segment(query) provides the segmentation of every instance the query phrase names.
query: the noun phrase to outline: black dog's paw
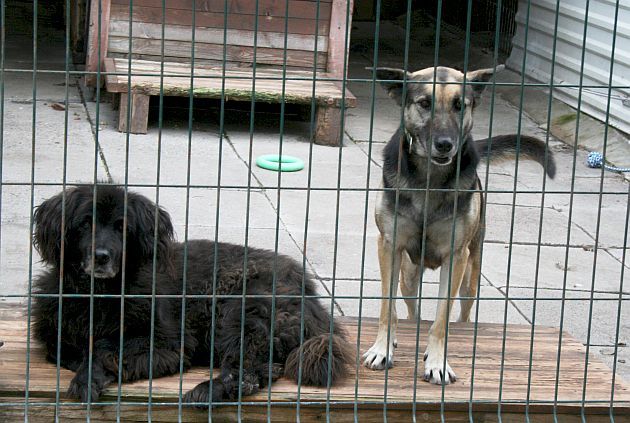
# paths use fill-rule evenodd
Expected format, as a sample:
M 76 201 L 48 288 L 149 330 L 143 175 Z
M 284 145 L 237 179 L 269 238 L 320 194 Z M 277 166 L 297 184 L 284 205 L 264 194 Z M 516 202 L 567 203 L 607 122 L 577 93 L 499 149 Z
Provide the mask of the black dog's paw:
M 233 375 L 230 375 L 222 380 L 217 378 L 212 381 L 212 393 L 210 396 L 210 382 L 205 382 L 201 383 L 184 395 L 183 402 L 188 403 L 194 403 L 195 408 L 207 409 L 209 404 L 210 399 L 215 403 L 225 401 L 236 401 L 238 398 L 238 385 Z M 259 391 L 260 387 L 258 379 L 255 375 L 246 373 L 243 376 L 241 387 L 241 396 L 245 396 L 254 394 Z
M 200 409 L 207 409 L 209 401 L 209 382 L 202 382 L 192 389 L 185 394 L 183 398 L 183 403 L 197 403 L 193 406 Z
M 243 376 L 241 394 L 243 396 L 250 395 L 254 394 L 258 392 L 260 388 L 258 377 L 253 374 L 245 373 Z M 238 389 L 239 388 L 235 387 L 235 396 L 238 397 Z
M 107 386 L 115 380 L 114 376 L 111 374 L 106 372 L 99 362 L 93 364 L 91 375 L 91 383 L 88 383 L 88 377 L 90 373 L 84 363 L 80 366 L 71 382 L 67 392 L 68 396 L 72 398 L 77 398 L 84 402 L 88 402 L 88 392 L 90 395 L 89 401 L 96 402 L 100 398 L 101 394 Z
M 72 380 L 67 391 L 67 395 L 71 398 L 78 399 L 82 402 L 88 402 L 88 386 L 87 377 L 86 377 L 79 373 Z M 95 403 L 99 399 L 103 388 L 93 381 L 90 387 L 91 392 L 90 401 Z
M 271 374 L 271 381 L 274 382 L 278 379 L 284 375 L 285 368 L 283 364 L 279 363 L 272 363 Z M 270 379 L 268 378 L 269 372 L 269 364 L 265 363 L 262 367 L 261 377 L 262 387 L 266 386 L 266 382 Z

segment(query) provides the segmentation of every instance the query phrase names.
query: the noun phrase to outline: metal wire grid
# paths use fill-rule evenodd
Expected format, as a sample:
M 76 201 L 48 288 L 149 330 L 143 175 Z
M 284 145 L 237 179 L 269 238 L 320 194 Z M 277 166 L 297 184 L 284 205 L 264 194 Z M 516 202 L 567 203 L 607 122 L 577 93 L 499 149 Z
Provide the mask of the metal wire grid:
M 336 191 L 336 200 L 335 207 L 337 219 L 335 223 L 332 288 L 331 295 L 316 296 L 322 299 L 330 300 L 331 325 L 335 309 L 333 305 L 335 299 L 353 299 L 359 302 L 358 336 L 355 363 L 355 401 L 331 401 L 331 386 L 327 386 L 326 402 L 301 400 L 301 383 L 297 388 L 297 400 L 293 402 L 285 402 L 284 405 L 296 405 L 296 419 L 300 420 L 300 405 L 326 404 L 326 419 L 330 422 L 330 407 L 340 404 L 353 404 L 355 421 L 358 421 L 358 407 L 362 404 L 374 404 L 383 406 L 383 419 L 387 420 L 387 406 L 398 403 L 387 399 L 387 375 L 385 379 L 385 387 L 382 401 L 360 401 L 358 392 L 359 380 L 361 322 L 363 299 L 378 299 L 382 297 L 364 296 L 362 286 L 358 296 L 342 296 L 335 293 L 338 252 L 340 196 L 342 191 L 358 191 L 365 192 L 365 204 L 363 224 L 363 234 L 361 256 L 361 280 L 363 280 L 365 267 L 367 226 L 372 212 L 367 205 L 370 194 L 382 189 L 370 187 L 370 178 L 372 158 L 372 142 L 368 146 L 368 156 L 366 188 L 341 188 L 341 180 L 343 147 L 338 147 L 339 164 L 337 168 L 337 187 L 331 188 L 312 186 L 313 145 L 310 145 L 308 163 L 308 181 L 306 186 L 282 186 L 282 173 L 278 173 L 277 186 L 272 188 L 277 189 L 277 216 L 275 227 L 275 251 L 277 257 L 279 238 L 279 217 L 282 190 L 306 190 L 306 218 L 304 224 L 304 245 L 307 245 L 309 225 L 309 211 L 312 191 Z M 37 133 L 36 129 L 37 111 L 36 107 L 37 91 L 37 77 L 42 74 L 63 72 L 66 84 L 65 93 L 65 100 L 68 105 L 70 78 L 88 74 L 89 72 L 73 70 L 70 61 L 71 54 L 70 41 L 70 29 L 68 24 L 65 33 L 65 71 L 38 69 L 38 0 L 33 0 L 33 66 L 32 70 L 6 68 L 5 58 L 6 42 L 6 5 L 3 0 L 0 10 L 0 128 L 0 174 L 2 170 L 2 163 L 4 124 L 5 73 L 32 73 L 33 97 L 31 140 L 31 166 L 30 180 L 27 184 L 30 188 L 30 205 L 32 209 L 35 204 L 35 187 L 43 185 L 60 185 L 64 190 L 67 186 L 68 136 L 69 109 L 65 107 L 64 118 L 64 151 L 62 169 L 63 174 L 61 183 L 55 182 L 45 183 L 35 182 L 35 155 L 37 148 Z M 249 172 L 246 186 L 224 185 L 221 179 L 222 150 L 226 136 L 224 132 L 225 108 L 225 94 L 221 95 L 218 173 L 216 185 L 193 185 L 190 179 L 190 170 L 193 114 L 194 80 L 203 77 L 195 75 L 195 13 L 193 13 L 191 37 L 191 65 L 189 99 L 187 160 L 188 159 L 186 190 L 186 210 L 184 242 L 188 241 L 188 227 L 190 190 L 194 188 L 203 188 L 216 189 L 215 239 L 220 239 L 221 191 L 228 189 L 245 188 L 247 193 L 245 245 L 246 251 L 248 244 L 252 181 L 252 173 Z M 485 169 L 485 186 L 483 192 L 507 192 L 512 194 L 512 210 L 511 217 L 512 229 L 510 233 L 507 285 L 505 297 L 482 297 L 478 291 L 475 312 L 475 322 L 479 316 L 479 305 L 481 300 L 504 300 L 506 305 L 504 314 L 501 365 L 501 384 L 503 380 L 503 371 L 505 360 L 505 329 L 507 322 L 507 301 L 521 298 L 509 295 L 509 286 L 511 266 L 513 232 L 517 194 L 537 192 L 541 194 L 541 210 L 538 234 L 537 256 L 534 282 L 533 315 L 531 334 L 528 388 L 528 394 L 523 403 L 525 407 L 525 417 L 529 420 L 529 405 L 538 402 L 530 398 L 533 343 L 535 329 L 536 305 L 539 301 L 558 300 L 549 298 L 537 298 L 543 215 L 546 194 L 567 194 L 567 191 L 551 191 L 545 189 L 545 177 L 542 177 L 542 191 L 517 190 L 516 179 L 518 172 L 519 161 L 517 156 L 515 167 L 516 174 L 513 190 L 509 191 L 488 189 L 489 165 Z M 591 401 L 586 399 L 586 376 L 588 372 L 588 354 L 593 312 L 594 294 L 598 292 L 595 288 L 595 276 L 597 268 L 597 257 L 601 219 L 601 210 L 603 194 L 626 195 L 630 200 L 630 191 L 603 192 L 604 170 L 601 170 L 599 192 L 575 191 L 576 149 L 574 149 L 570 195 L 569 214 L 569 223 L 573 214 L 573 201 L 576 194 L 589 194 L 596 195 L 598 199 L 598 207 L 594 256 L 590 297 L 588 337 L 586 348 L 587 352 L 584 371 L 584 383 L 582 393 L 582 418 L 585 419 L 585 405 Z M 165 77 L 181 77 L 181 75 L 170 75 L 164 72 L 165 53 L 164 46 L 164 39 L 166 8 L 166 1 L 162 1 L 162 31 L 159 109 L 157 143 L 158 141 L 158 161 L 155 185 L 129 183 L 129 132 L 125 140 L 125 176 L 122 184 L 125 188 L 146 187 L 155 187 L 156 207 L 160 205 L 160 188 L 182 186 L 162 183 L 160 178 L 164 96 L 163 87 Z M 58 416 L 60 406 L 68 404 L 60 402 L 60 365 L 58 357 L 56 379 L 56 393 L 54 403 L 46 402 L 32 402 L 29 393 L 30 369 L 30 337 L 31 309 L 33 298 L 43 295 L 32 293 L 33 262 L 32 241 L 29 247 L 29 282 L 27 295 L 3 295 L 3 297 L 24 297 L 27 302 L 27 320 L 28 318 L 25 393 L 23 402 L 8 403 L 4 406 L 25 406 L 25 421 L 28 421 L 29 408 L 45 405 L 54 405 Z M 129 295 L 99 295 L 94 293 L 94 280 L 92 276 L 90 295 L 70 294 L 63 293 L 63 264 L 60 275 L 59 310 L 60 317 L 64 298 L 86 297 L 90 299 L 90 331 L 92 331 L 93 303 L 95 298 L 120 298 L 121 316 L 121 328 L 124 323 L 124 298 L 146 297 L 147 296 Z M 557 366 L 555 376 L 554 420 L 559 422 L 558 409 L 562 402 L 558 398 L 559 375 L 565 307 L 566 302 L 572 300 L 566 297 L 567 283 L 567 273 L 565 269 L 562 289 L 560 327 L 558 343 Z M 119 368 L 118 388 L 116 401 L 98 403 L 116 406 L 118 420 L 121 420 L 121 408 L 127 405 L 146 405 L 148 409 L 148 416 L 151 420 L 153 406 L 172 406 L 171 403 L 153 401 L 152 380 L 150 375 L 149 382 L 148 402 L 124 402 L 121 394 L 121 368 Z M 157 295 L 155 291 L 156 259 L 154 255 L 153 266 L 154 282 L 152 288 L 151 301 L 151 336 L 154 332 L 155 306 L 156 299 L 169 297 L 182 298 L 182 321 L 181 336 L 183 341 L 185 315 L 185 303 L 188 298 L 207 297 L 186 294 L 186 270 L 184 270 L 184 288 L 180 296 Z M 285 19 L 284 53 L 281 77 L 283 84 L 280 119 L 279 155 L 283 150 L 283 143 L 285 108 L 285 82 L 289 79 L 301 79 L 287 76 L 287 57 L 288 19 Z M 254 113 L 256 109 L 256 97 L 255 86 L 257 77 L 256 72 L 257 68 L 254 64 L 252 77 L 253 91 L 250 107 L 248 167 L 253 165 Z M 476 405 L 485 403 L 474 399 L 475 363 L 477 343 L 477 326 L 475 326 L 472 357 L 473 361 L 470 390 L 470 398 L 467 402 L 470 420 L 472 421 Z M 375 89 L 378 81 L 374 72 L 371 79 L 350 78 L 332 79 L 341 83 L 343 90 L 342 105 L 345 99 L 345 87 L 348 82 L 362 82 L 371 84 L 371 97 L 370 112 L 373 117 L 375 110 Z M 310 135 L 313 139 L 315 115 L 315 91 L 316 81 L 326 79 L 317 75 L 318 44 L 315 36 L 312 94 Z M 497 41 L 504 24 L 502 1 L 497 0 L 496 7 L 495 40 L 493 56 L 495 66 L 498 65 L 499 45 Z M 525 87 L 547 87 L 551 92 L 557 87 L 573 87 L 578 89 L 580 98 L 583 89 L 602 87 L 583 85 L 581 79 L 578 85 L 548 83 L 544 84 L 526 83 L 523 75 L 520 82 L 521 94 Z M 617 305 L 616 340 L 619 341 L 620 321 L 623 296 L 624 266 L 622 265 L 618 298 L 606 298 L 601 301 L 608 300 Z M 609 405 L 609 414 L 611 421 L 615 421 L 615 387 L 614 383 L 618 349 L 616 341 L 614 352 L 612 383 Z M 440 27 L 442 11 L 442 0 L 438 0 L 436 25 L 434 65 L 439 65 Z M 412 0 L 407 0 L 407 10 L 406 35 L 404 49 L 404 68 L 408 68 L 408 60 L 410 44 L 410 13 L 412 9 Z M 376 0 L 376 20 L 373 62 L 378 64 L 381 0 Z M 468 70 L 468 62 L 470 42 L 470 21 L 473 1 L 469 0 L 467 4 L 467 24 L 464 72 Z M 94 126 L 95 145 L 94 150 L 94 167 L 93 182 L 97 182 L 97 172 L 99 156 L 99 124 Z M 213 295 L 212 324 L 214 328 L 216 301 L 219 298 L 235 297 L 244 300 L 257 296 L 245 293 L 247 278 L 244 277 L 243 296 Z M 242 406 L 256 404 L 243 399 L 239 388 L 238 402 L 211 404 L 215 407 L 223 405 L 236 405 L 239 420 L 242 416 Z M 183 365 L 183 342 L 180 354 L 179 395 L 178 408 L 180 420 L 183 406 L 182 399 Z M 416 399 L 416 390 L 418 379 L 417 359 L 413 379 L 414 392 L 413 415 L 415 420 L 417 406 L 423 402 Z M 132 47 L 132 21 L 134 1 L 129 1 L 129 52 L 131 57 Z M 494 114 L 494 101 L 497 86 L 514 84 L 493 82 L 490 83 L 491 89 L 490 114 Z M 102 47 L 100 36 L 101 32 L 102 16 L 101 2 L 98 2 L 98 53 L 100 57 Z M 256 62 L 259 6 L 257 0 L 254 33 L 254 63 Z M 100 101 L 102 97 L 102 89 L 97 84 L 96 93 L 96 123 L 100 122 Z M 499 392 L 497 415 L 500 421 L 502 414 L 502 405 L 516 402 L 503 399 L 501 386 Z M 269 384 L 267 395 L 267 420 L 272 421 L 271 408 L 273 404 L 271 396 L 271 384 Z M 225 80 L 229 78 L 226 74 L 226 51 L 227 43 L 223 44 L 223 63 L 222 68 L 223 88 L 225 88 Z M 571 227 L 570 223 L 567 229 L 567 235 L 564 262 L 566 270 L 568 262 Z M 610 107 L 610 98 L 613 87 L 612 80 L 614 61 L 612 57 L 610 68 L 610 79 L 608 85 L 608 107 Z M 227 40 L 227 20 L 229 13 L 227 0 L 224 3 L 224 40 Z M 627 243 L 630 209 L 626 206 L 624 247 Z M 420 321 L 418 317 L 416 329 L 416 356 L 419 357 Z M 129 127 L 131 116 L 131 96 L 127 96 L 127 127 Z M 556 45 L 554 41 L 551 76 L 550 81 L 554 81 Z M 442 385 L 441 413 L 444 420 L 444 409 L 447 393 Z M 554 29 L 554 40 L 557 39 L 559 0 L 556 3 L 556 19 Z M 576 147 L 580 124 L 580 103 L 578 99 L 578 110 L 576 126 Z M 211 331 L 210 362 L 213 363 L 214 345 L 214 331 Z M 122 348 L 124 336 L 121 330 L 120 339 L 119 366 L 122 366 Z M 105 74 L 99 62 L 95 75 L 99 81 Z M 131 92 L 131 61 L 129 61 L 127 74 L 128 80 L 128 91 Z M 1 202 L 3 185 L 27 185 L 23 183 L 7 182 L 0 183 L 0 200 Z M 66 20 L 70 21 L 71 0 L 66 0 Z M 614 45 L 617 29 L 617 19 L 614 20 L 612 55 L 615 53 Z M 275 309 L 275 299 L 285 297 L 287 295 L 275 295 L 275 280 L 271 306 Z M 421 282 L 419 298 L 433 300 L 440 297 L 423 295 Z M 551 107 L 552 95 L 549 95 L 547 122 L 551 121 Z M 269 344 L 270 366 L 269 380 L 271 380 L 271 358 L 273 354 L 273 342 Z M 391 314 L 391 300 L 408 298 L 403 296 L 393 295 L 390 288 L 390 312 Z M 347 2 L 346 28 L 349 28 L 350 2 Z M 86 405 L 89 419 L 92 404 L 88 397 L 88 402 L 82 405 Z M 241 318 L 241 341 L 244 336 L 244 316 Z M 318 0 L 317 7 L 316 22 L 320 21 L 320 4 Z M 582 45 L 582 52 L 581 72 L 584 67 L 584 59 L 585 45 Z M 373 129 L 373 120 L 370 121 L 369 138 L 372 141 Z M 241 342 L 241 366 L 238 379 L 242 380 L 242 360 L 243 354 Z M 208 421 L 212 421 L 213 407 L 208 409 Z M 302 321 L 300 341 L 304 342 L 304 326 Z M 490 119 L 488 137 L 492 136 L 492 121 Z M 126 256 L 123 255 L 122 271 L 124 276 Z M 346 30 L 344 45 L 348 45 L 349 34 Z M 588 20 L 589 0 L 586 0 L 586 18 Z M 90 337 L 90 362 L 92 358 L 92 337 Z M 301 296 L 302 306 L 307 297 L 303 291 Z M 301 263 L 306 271 L 306 253 Z M 285 8 L 288 17 L 289 1 L 285 0 Z M 623 252 L 622 263 L 626 263 L 626 248 Z M 586 40 L 587 22 L 584 24 L 584 40 Z M 525 44 L 527 43 L 528 27 L 526 24 L 525 37 Z M 524 76 L 525 62 L 524 56 L 521 72 Z M 57 335 L 58 346 L 61 339 L 61 329 Z M 525 20 L 529 21 L 529 2 Z M 65 197 L 61 206 L 65 216 Z M 604 157 L 606 153 L 607 136 L 604 142 Z M 347 69 L 347 56 L 345 54 L 344 69 Z M 62 242 L 61 254 L 63 258 L 65 247 Z M 244 272 L 245 276 L 247 258 L 246 254 L 244 264 Z M 519 112 L 519 134 L 522 116 Z M 196 1 L 192 0 L 192 9 L 195 10 Z M 151 343 L 151 360 L 153 355 L 153 343 Z M 523 96 L 521 96 L 520 110 L 523 105 Z M 216 266 L 213 280 L 216 284 Z M 30 224 L 30 233 L 33 228 L 32 218 Z M 457 193 L 470 190 L 457 189 Z M 341 131 L 343 136 L 343 116 L 342 118 Z M 423 189 L 427 196 L 430 189 Z M 448 347 L 448 338 L 445 344 L 445 351 Z M 423 253 L 426 239 L 423 238 Z M 95 205 L 93 205 L 93 216 L 95 216 Z M 215 250 L 215 265 L 217 258 L 217 251 Z M 407 80 L 402 89 L 406 90 Z M 56 357 L 60 356 L 59 346 Z M 453 220 L 453 232 L 455 229 L 455 221 Z M 617 1 L 617 13 L 620 1 Z M 521 299 L 530 300 L 530 296 Z M 271 331 L 273 339 L 273 322 Z M 127 205 L 125 201 L 125 217 Z M 549 142 L 548 134 L 545 141 Z M 140 72 L 132 75 L 142 75 Z M 114 183 L 110 179 L 107 183 Z M 458 155 L 458 161 L 462 158 Z M 0 214 L 2 209 L 0 202 Z M 123 239 L 124 245 L 127 239 Z M 125 279 L 123 275 L 123 287 Z M 446 333 L 448 337 L 448 325 Z

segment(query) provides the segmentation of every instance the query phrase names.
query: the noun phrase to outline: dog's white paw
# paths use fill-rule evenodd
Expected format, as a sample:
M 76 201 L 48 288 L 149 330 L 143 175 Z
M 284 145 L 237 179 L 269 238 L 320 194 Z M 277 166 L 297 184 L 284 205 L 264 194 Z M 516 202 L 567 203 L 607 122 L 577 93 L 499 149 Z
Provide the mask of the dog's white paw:
M 395 340 L 391 341 L 388 348 L 386 341 L 381 341 L 377 339 L 373 346 L 363 355 L 363 364 L 367 367 L 373 370 L 383 370 L 386 366 L 390 369 L 393 365 L 393 357 L 395 345 Z
M 457 379 L 456 375 L 448 363 L 449 362 L 444 360 L 443 348 L 441 353 L 436 351 L 430 351 L 428 347 L 424 355 L 424 380 L 431 383 L 439 385 L 445 384 L 449 384 L 456 381 Z

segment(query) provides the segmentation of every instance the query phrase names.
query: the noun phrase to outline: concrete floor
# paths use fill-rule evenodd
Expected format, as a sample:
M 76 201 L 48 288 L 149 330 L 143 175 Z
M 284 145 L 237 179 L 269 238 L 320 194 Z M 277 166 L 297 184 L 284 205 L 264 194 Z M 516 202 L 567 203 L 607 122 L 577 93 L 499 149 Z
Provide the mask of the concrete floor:
M 374 90 L 371 83 L 353 82 L 348 86 L 358 99 L 358 108 L 347 111 L 345 146 L 341 149 L 308 144 L 308 124 L 292 120 L 286 123 L 282 152 L 300 157 L 309 163 L 304 171 L 279 175 L 248 164 L 251 157 L 279 151 L 278 115 L 259 116 L 251 145 L 247 115 L 229 109 L 223 137 L 219 137 L 219 121 L 211 111 L 196 118 L 189 138 L 186 114 L 169 108 L 161 138 L 161 157 L 158 153 L 158 122 L 152 118 L 148 135 L 125 135 L 115 130 L 117 114 L 108 103 L 88 101 L 74 76 L 66 86 L 64 73 L 38 73 L 34 93 L 32 72 L 4 72 L 0 257 L 0 302 L 23 302 L 28 292 L 30 277 L 41 269 L 38 254 L 31 249 L 29 232 L 32 206 L 59 191 L 61 184 L 99 180 L 142 185 L 133 189 L 154 198 L 159 183 L 160 204 L 171 213 L 179 239 L 211 238 L 278 250 L 300 260 L 306 256 L 306 266 L 319 282 L 320 292 L 328 298 L 334 291 L 337 314 L 358 315 L 361 303 L 363 316 L 378 316 L 378 299 L 359 300 L 358 296 L 379 297 L 380 287 L 373 216 L 375 193 L 366 194 L 365 188 L 380 185 L 381 151 L 400 121 L 400 111 L 378 85 Z M 489 166 L 488 179 L 487 237 L 483 252 L 483 272 L 479 321 L 559 326 L 564 295 L 563 329 L 591 347 L 591 351 L 612 367 L 617 339 L 617 371 L 630 381 L 630 300 L 628 260 L 623 263 L 627 232 L 628 183 L 620 175 L 589 169 L 585 164 L 586 151 L 576 151 L 552 137 L 550 141 L 559 168 L 556 179 L 546 181 L 543 207 L 541 194 L 543 175 L 537 164 L 519 162 L 516 189 L 528 192 L 513 195 L 515 163 Z M 491 121 L 493 134 L 514 133 L 520 125 L 521 132 L 545 138 L 545 130 L 503 97 L 500 88 L 494 100 L 494 117 L 489 116 L 491 97 L 486 95 L 476 114 L 475 136 L 487 136 Z M 8 41 L 6 69 L 32 69 L 29 40 L 16 38 Z M 63 70 L 63 41 L 52 37 L 40 45 L 39 69 Z M 371 50 L 350 55 L 350 77 L 370 77 Z M 428 272 L 422 294 L 428 298 L 437 295 L 437 272 Z M 402 66 L 400 57 L 385 48 L 380 53 L 379 65 Z M 410 58 L 411 69 L 426 66 L 426 51 L 414 49 Z M 422 301 L 422 318 L 433 320 L 435 300 Z M 493 63 L 488 56 L 479 52 L 471 62 L 471 69 Z M 403 302 L 398 301 L 400 316 L 405 317 Z M 309 182 L 310 208 L 306 209 Z M 394 32 L 383 28 L 384 37 Z M 245 240 L 246 221 L 250 229 Z M 66 115 L 63 105 L 67 95 Z

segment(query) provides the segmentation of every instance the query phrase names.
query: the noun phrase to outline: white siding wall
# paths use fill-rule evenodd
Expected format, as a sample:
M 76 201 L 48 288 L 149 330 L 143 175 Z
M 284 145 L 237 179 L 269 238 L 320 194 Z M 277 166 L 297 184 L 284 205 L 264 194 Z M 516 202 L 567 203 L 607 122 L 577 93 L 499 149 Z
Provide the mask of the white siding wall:
M 584 57 L 584 69 L 583 86 L 596 86 L 600 88 L 583 88 L 581 106 L 582 111 L 600 120 L 605 121 L 615 16 L 616 2 L 612 0 L 590 0 L 586 41 L 584 45 L 584 29 L 586 0 L 560 0 L 554 75 L 554 84 L 579 84 L 583 45 L 586 50 Z M 612 85 L 624 87 L 611 89 L 611 97 L 609 124 L 630 135 L 630 0 L 620 0 L 617 20 L 616 41 Z M 551 70 L 555 21 L 556 0 L 531 0 L 529 15 L 529 28 L 527 35 L 525 74 L 540 82 L 549 83 Z M 513 40 L 513 49 L 506 65 L 520 73 L 523 67 L 528 1 L 520 0 L 516 18 L 517 30 Z M 554 96 L 573 107 L 577 107 L 578 88 L 554 88 Z

